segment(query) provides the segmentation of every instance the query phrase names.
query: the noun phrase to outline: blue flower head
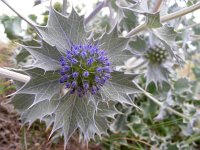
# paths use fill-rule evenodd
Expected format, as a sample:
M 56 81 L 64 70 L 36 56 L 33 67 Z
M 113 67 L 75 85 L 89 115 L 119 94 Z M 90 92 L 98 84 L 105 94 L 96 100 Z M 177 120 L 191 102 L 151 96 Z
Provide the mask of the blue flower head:
M 111 67 L 109 59 L 106 55 L 105 51 L 98 48 L 97 46 L 89 44 L 84 44 L 86 45 L 73 45 L 70 50 L 66 50 L 66 54 L 65 56 L 61 56 L 60 61 L 61 68 L 60 73 L 61 74 L 60 83 L 65 83 L 66 88 L 69 89 L 71 94 L 77 93 L 76 94 L 80 97 L 81 97 L 89 92 L 92 94 L 96 94 L 100 89 L 111 77 Z

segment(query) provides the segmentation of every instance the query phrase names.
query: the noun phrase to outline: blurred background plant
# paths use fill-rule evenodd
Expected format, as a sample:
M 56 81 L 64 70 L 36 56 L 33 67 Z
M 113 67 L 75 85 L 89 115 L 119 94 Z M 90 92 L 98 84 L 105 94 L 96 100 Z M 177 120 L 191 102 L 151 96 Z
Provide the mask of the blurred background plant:
M 88 149 L 127 150 L 141 150 L 145 149 L 160 150 L 196 150 L 200 149 L 200 82 L 200 57 L 199 53 L 200 49 L 200 11 L 171 20 L 166 24 L 170 27 L 174 27 L 177 37 L 173 40 L 176 45 L 177 56 L 175 61 L 171 58 L 164 60 L 160 60 L 161 56 L 154 52 L 155 48 L 159 46 L 169 55 L 171 55 L 170 51 L 162 40 L 161 36 L 157 36 L 156 31 L 159 26 L 159 19 L 156 17 L 153 23 L 149 18 L 148 30 L 132 38 L 132 40 L 129 44 L 129 48 L 133 54 L 133 58 L 125 62 L 123 66 L 119 66 L 119 69 L 131 73 L 141 73 L 142 75 L 137 78 L 137 83 L 144 89 L 162 102 L 162 107 L 160 107 L 143 94 L 133 95 L 134 103 L 142 109 L 139 110 L 134 107 L 117 104 L 116 107 L 123 114 L 116 115 L 116 119 L 111 122 L 107 137 L 97 138 L 89 144 Z M 14 141 L 10 143 L 8 142 L 0 143 L 6 149 L 16 149 L 25 144 L 28 149 L 63 149 L 62 143 L 59 143 L 59 140 L 55 140 L 53 144 L 49 144 L 48 137 L 49 132 L 44 132 L 44 122 L 35 122 L 28 133 L 25 132 L 25 136 L 21 136 L 20 123 L 16 116 L 17 114 L 9 104 L 5 104 L 8 100 L 5 96 L 15 92 L 15 85 L 8 79 L 0 78 L 0 99 L 2 109 L 0 109 L 0 141 Z M 4 14 L 0 16 L 0 22 L 7 39 L 6 43 L 0 43 L 0 67 L 9 67 L 22 68 L 33 63 L 33 59 L 27 51 L 22 48 L 16 43 L 38 45 L 37 36 L 33 29 L 21 20 L 19 17 Z M 126 5 L 119 4 L 119 1 L 112 0 L 107 2 L 107 7 L 103 8 L 86 26 L 87 30 L 92 30 L 96 38 L 100 36 L 103 31 L 108 31 L 117 23 L 121 36 L 125 35 L 139 24 L 144 21 L 144 16 L 148 15 L 140 12 L 144 11 L 142 4 L 135 8 L 125 9 Z M 161 15 L 177 11 L 183 7 L 188 7 L 196 4 L 199 0 L 181 0 L 162 2 L 162 0 L 152 0 L 147 3 L 151 12 L 156 12 L 160 10 Z M 48 12 L 47 8 L 39 15 L 33 14 L 29 14 L 29 18 L 36 23 L 42 25 L 46 25 L 48 18 Z M 87 146 L 78 142 L 78 137 L 75 135 L 70 142 L 67 148 L 72 150 L 79 149 L 86 149 Z M 87 4 L 77 0 L 74 5 L 78 13 L 84 13 Z M 165 106 L 169 106 L 186 116 L 192 116 L 189 120 L 173 114 L 166 110 Z M 56 1 L 53 6 L 56 10 L 61 12 L 62 3 Z M 32 3 L 37 7 L 47 2 L 38 0 Z M 8 126 L 8 122 L 14 122 L 15 127 Z M 148 70 L 153 70 L 154 74 L 149 75 Z M 92 7 L 96 6 L 97 1 L 93 1 Z M 8 137 L 8 135 L 14 135 L 18 138 Z M 184 59 L 184 63 L 179 61 Z M 156 63 L 156 69 L 153 67 Z M 125 1 L 128 3 L 133 1 Z

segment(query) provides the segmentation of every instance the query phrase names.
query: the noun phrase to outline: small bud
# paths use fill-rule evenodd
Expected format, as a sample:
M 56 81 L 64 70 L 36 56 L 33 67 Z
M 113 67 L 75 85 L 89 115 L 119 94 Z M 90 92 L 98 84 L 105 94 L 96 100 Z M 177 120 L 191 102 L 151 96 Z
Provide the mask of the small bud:
M 66 84 L 66 88 L 70 88 L 71 84 L 72 83 L 68 82 Z
M 100 82 L 100 77 L 99 76 L 95 76 L 95 82 L 98 83 Z
M 100 62 L 102 62 L 106 61 L 106 57 L 102 56 L 100 56 L 96 59 Z
M 79 74 L 78 72 L 73 72 L 72 74 L 73 78 L 77 78 Z
M 88 90 L 89 86 L 89 84 L 87 82 L 83 84 L 84 89 L 87 90 Z
M 63 69 L 61 69 L 60 72 L 61 75 L 65 75 L 65 70 Z
M 75 81 L 73 81 L 71 85 L 73 89 L 74 88 L 77 86 L 77 82 Z
M 108 73 L 107 73 L 104 75 L 107 80 L 111 78 L 111 75 Z
M 103 69 L 102 67 L 99 67 L 96 69 L 97 73 L 102 73 Z
M 66 55 L 67 60 L 71 60 L 72 58 L 72 54 L 71 53 Z
M 83 74 L 83 76 L 87 78 L 89 76 L 89 72 L 88 71 L 84 71 Z
M 66 64 L 66 62 L 64 61 L 60 61 L 61 66 L 67 65 Z
M 94 59 L 95 58 L 91 57 L 87 60 L 87 65 L 92 65 L 94 61 Z
M 60 83 L 64 83 L 64 82 L 63 78 L 60 78 Z
M 81 57 L 84 58 L 86 58 L 87 54 L 87 52 L 86 51 L 82 51 L 81 53 Z
M 109 73 L 111 72 L 111 68 L 108 66 L 104 67 L 103 66 L 103 70 L 106 72 L 110 72 Z
M 70 71 L 70 66 L 66 65 L 65 67 L 64 65 L 64 70 L 66 71 Z
M 106 55 L 106 52 L 103 50 L 101 50 L 97 53 L 100 55 Z
M 60 59 L 60 61 L 64 61 L 64 57 L 62 56 Z
M 74 58 L 72 58 L 71 63 L 73 64 L 77 64 L 78 62 L 78 60 Z
M 109 61 L 107 61 L 103 62 L 104 65 L 109 66 L 111 65 Z
M 97 93 L 97 89 L 96 86 L 92 86 L 91 91 L 92 94 L 96 94 Z
M 70 89 L 70 94 L 74 94 L 75 93 L 75 89 Z

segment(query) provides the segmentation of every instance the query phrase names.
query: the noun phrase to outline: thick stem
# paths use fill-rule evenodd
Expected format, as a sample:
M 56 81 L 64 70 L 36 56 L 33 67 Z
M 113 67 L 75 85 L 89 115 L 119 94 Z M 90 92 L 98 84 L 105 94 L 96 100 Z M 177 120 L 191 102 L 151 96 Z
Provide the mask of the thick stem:
M 7 77 L 5 78 L 10 78 L 14 80 L 20 81 L 21 82 L 25 82 L 25 83 L 29 81 L 30 79 L 30 77 L 26 75 L 22 74 L 12 71 L 6 69 L 0 68 L 0 76 Z
M 195 11 L 196 10 L 200 9 L 200 2 L 197 2 L 197 3 L 189 7 L 187 7 L 175 12 L 168 15 L 166 15 L 162 17 L 161 18 L 161 22 L 166 22 L 179 17 L 183 16 L 187 14 Z
M 163 23 L 171 20 L 185 15 L 194 11 L 198 9 L 200 9 L 200 2 L 197 2 L 197 3 L 189 7 L 185 8 L 182 9 L 176 12 L 163 16 L 160 19 L 162 23 Z M 146 30 L 146 26 L 147 24 L 145 23 L 143 24 L 142 24 L 138 26 L 132 30 L 128 33 L 127 34 L 125 37 L 131 37 L 140 32 L 144 30 L 145 28 Z
M 99 3 L 90 15 L 86 18 L 85 17 L 84 23 L 85 25 L 89 23 L 93 18 L 102 8 L 106 6 L 107 2 L 107 0 L 103 0 L 105 1 Z
M 146 22 L 136 27 L 128 33 L 126 33 L 128 34 L 124 37 L 129 38 L 138 33 L 146 29 L 147 23 Z
M 151 94 L 147 92 L 142 88 L 134 81 L 133 80 L 134 85 L 146 95 L 147 97 L 160 106 L 163 107 L 163 103 L 158 100 L 151 95 Z M 169 111 L 175 114 L 176 115 L 186 119 L 187 120 L 191 119 L 190 118 L 179 112 L 171 108 L 172 107 L 165 106 L 164 108 Z
M 40 36 L 41 36 L 39 32 L 38 33 L 38 29 L 34 26 L 36 26 L 34 22 L 29 19 L 27 19 L 20 14 L 9 4 L 8 4 L 6 0 L 0 0 L 6 5 L 14 12 L 22 19 L 29 24 L 32 28 L 36 30 L 39 35 Z

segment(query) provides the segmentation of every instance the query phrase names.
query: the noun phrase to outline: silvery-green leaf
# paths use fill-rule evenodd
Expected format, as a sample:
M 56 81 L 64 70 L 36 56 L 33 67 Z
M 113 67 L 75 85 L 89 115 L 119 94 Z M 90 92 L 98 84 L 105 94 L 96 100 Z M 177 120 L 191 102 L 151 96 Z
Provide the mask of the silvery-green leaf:
M 178 59 L 176 60 L 181 60 L 181 58 L 176 55 L 177 54 L 173 51 L 176 49 L 177 49 L 177 47 L 175 41 L 177 34 L 177 32 L 175 32 L 173 27 L 170 27 L 166 25 L 165 26 L 161 26 L 163 27 L 157 29 L 153 29 L 153 31 L 154 35 L 160 39 L 160 40 L 164 45 L 166 49 L 166 51 L 167 49 L 172 57 Z
M 16 87 L 16 89 L 19 89 L 24 86 L 24 83 L 23 83 L 19 81 L 14 80 L 14 83 Z M 21 71 L 19 72 L 23 74 L 25 72 L 22 73 Z
M 146 86 L 150 85 L 148 84 L 152 82 L 157 86 L 159 84 L 162 88 L 162 82 L 168 82 L 168 80 L 169 70 L 162 65 L 154 64 L 149 64 L 147 68 L 147 71 L 145 75 L 146 77 Z
M 35 97 L 35 95 L 33 94 L 17 94 L 13 96 L 11 100 L 11 102 L 14 106 L 15 108 L 21 112 L 25 111 L 27 109 L 33 104 Z
M 39 47 L 27 46 L 23 46 L 36 60 L 36 61 L 33 65 L 33 66 L 44 69 L 46 71 L 55 71 L 59 69 L 60 68 L 60 64 L 59 62 L 60 58 L 62 55 L 57 49 L 55 46 L 51 46 L 50 44 L 43 40 L 41 42 L 41 46 Z
M 49 19 L 47 25 L 48 26 L 43 27 L 39 26 L 37 27 L 43 39 L 52 45 L 55 45 L 58 49 L 61 52 L 65 52 L 66 49 L 70 49 L 71 48 L 71 44 L 80 44 L 85 43 L 85 41 L 87 38 L 87 34 L 84 29 L 83 22 L 84 17 L 77 14 L 73 8 L 72 11 L 69 17 L 63 15 L 58 12 L 57 12 L 51 5 L 49 14 Z
M 165 41 L 166 43 L 170 45 L 174 45 L 175 39 L 177 35 L 177 32 L 175 32 L 173 27 L 170 27 L 166 25 L 160 28 L 156 29 L 153 30 L 155 35 L 161 40 Z
M 98 130 L 96 132 L 98 135 L 105 134 L 106 136 L 107 132 L 107 131 L 109 127 L 106 119 L 104 118 L 106 117 L 96 116 L 94 118 L 95 122 L 95 126 L 96 126 Z
M 42 101 L 46 99 L 50 100 L 53 96 L 54 95 L 59 92 L 60 85 L 59 80 L 60 76 L 59 73 L 50 71 L 45 72 L 44 70 L 37 68 L 33 69 L 27 70 L 26 71 L 31 78 L 29 82 L 24 85 L 18 92 L 18 93 L 31 94 L 35 94 L 36 96 L 34 102 L 35 103 Z
M 130 2 L 129 0 L 129 2 L 124 0 L 117 0 L 117 1 L 116 3 L 119 8 L 131 10 L 131 11 L 139 13 L 144 13 L 148 12 L 148 8 L 147 1 L 145 0 L 135 0 Z
M 22 63 L 27 61 L 27 58 L 30 54 L 28 51 L 21 47 L 18 48 L 14 51 L 18 51 L 20 52 L 16 54 L 15 58 L 17 65 L 20 65 L 21 61 Z
M 60 99 L 60 102 L 55 112 L 55 118 L 54 125 L 52 131 L 53 134 L 56 130 L 61 128 L 64 135 L 65 145 L 69 139 L 75 131 L 75 130 L 79 128 L 81 133 L 83 133 L 84 136 L 88 135 L 86 134 L 88 129 L 91 124 L 94 124 L 95 107 L 94 107 L 93 103 L 89 101 L 87 96 L 81 97 L 76 96 L 78 95 L 67 93 L 64 97 Z
M 183 133 L 188 136 L 190 135 L 190 137 L 192 133 L 200 133 L 200 114 L 198 110 L 197 111 L 194 115 L 193 113 L 193 115 L 190 119 L 187 126 L 188 127 L 182 128 L 186 130 L 183 132 Z
M 104 118 L 106 117 L 102 117 L 100 116 L 96 115 L 94 116 L 95 124 L 90 124 L 90 125 L 87 132 L 88 138 L 93 139 L 95 139 L 95 134 L 99 135 L 100 137 L 102 134 L 107 135 L 107 131 L 109 127 L 106 119 Z
M 88 96 L 90 102 L 92 102 L 95 107 L 95 111 L 97 112 L 99 116 L 103 116 L 105 115 L 103 114 L 107 114 L 102 111 L 107 111 L 110 112 L 106 115 L 104 116 L 109 117 L 114 118 L 114 116 L 117 111 L 115 107 L 115 104 L 117 104 L 112 101 L 107 100 L 109 99 L 103 99 L 103 98 L 100 92 L 98 94 L 94 95 L 90 94 L 89 97 Z
M 183 78 L 178 79 L 177 81 L 175 81 L 174 85 L 174 89 L 176 93 L 180 95 L 184 93 L 185 92 L 192 92 L 191 89 L 191 85 L 188 80 L 189 79 Z
M 154 14 L 149 13 L 145 13 L 146 19 L 146 21 L 147 27 L 152 28 L 158 28 L 162 26 L 160 19 L 160 13 L 158 12 Z
M 122 50 L 124 51 L 117 53 L 119 54 L 115 54 L 110 58 L 112 59 L 110 59 L 112 64 L 111 65 L 115 66 L 122 65 L 129 59 L 134 55 L 129 51 L 131 50 Z
M 111 131 L 116 132 L 114 133 L 121 131 L 126 131 L 127 127 L 126 126 L 128 122 L 127 120 L 128 116 L 132 111 L 132 107 L 126 107 L 128 108 L 123 108 L 121 111 L 123 110 L 123 114 L 121 114 L 117 115 L 116 120 L 114 120 L 110 126 Z
M 148 102 L 150 103 L 142 103 L 141 108 L 143 111 L 143 118 L 153 118 L 153 116 L 155 116 L 159 107 L 158 105 L 154 105 L 156 104 L 152 101 Z
M 21 118 L 23 123 L 27 123 L 27 121 L 30 125 L 31 124 L 37 119 L 38 119 L 42 120 L 43 118 L 44 117 L 48 115 L 52 115 L 57 107 L 58 103 L 59 103 L 58 96 L 54 96 L 51 100 L 46 99 L 46 100 L 41 101 L 30 107 L 25 111 L 22 113 Z
M 165 108 L 164 107 L 160 107 L 159 112 L 156 116 L 155 118 L 154 116 L 154 120 L 157 121 L 161 121 L 166 118 L 167 114 L 167 112 Z
M 117 110 L 115 106 L 116 103 L 112 102 L 114 101 L 110 101 L 106 102 L 102 101 L 98 103 L 98 110 L 97 114 L 100 116 L 106 117 L 104 116 L 108 117 L 113 118 L 115 118 L 115 115 L 121 113 L 118 111 Z
M 123 64 L 124 60 L 125 60 L 131 57 L 131 53 L 128 52 L 130 51 L 125 50 L 127 46 L 129 39 L 127 38 L 118 37 L 117 27 L 116 27 L 109 33 L 104 34 L 102 38 L 100 39 L 98 44 L 99 44 L 101 49 L 103 49 L 107 52 L 111 62 L 113 66 Z
M 137 17 L 133 11 L 125 9 L 124 9 L 120 12 L 122 13 L 122 17 L 121 17 L 122 19 L 120 21 L 120 25 L 122 25 L 125 29 L 125 30 L 129 31 L 135 27 L 136 27 L 137 23 L 138 25 Z
M 42 118 L 42 121 L 44 121 L 46 125 L 46 128 L 49 129 L 53 123 L 55 118 L 53 117 L 55 117 L 53 113 L 53 115 L 51 114 L 52 115 L 47 115 Z
M 147 49 L 148 47 L 145 40 L 140 37 L 137 36 L 137 37 L 130 41 L 129 44 L 129 48 L 131 52 L 137 54 L 135 55 L 140 55 L 144 53 Z
M 154 116 L 154 120 L 156 121 L 160 121 L 166 118 L 169 113 L 166 109 L 166 107 L 170 107 L 174 106 L 174 102 L 175 103 L 172 97 L 172 94 L 171 89 L 167 94 L 166 100 L 164 101 L 162 105 L 159 109 L 159 112 L 155 118 Z
M 108 102 L 102 101 L 101 100 L 98 104 L 98 108 L 97 112 L 94 117 L 95 124 L 91 124 L 91 125 L 88 129 L 88 137 L 95 139 L 94 138 L 95 134 L 98 134 L 100 137 L 102 134 L 107 135 L 107 129 L 109 128 L 109 124 L 106 118 L 107 117 L 112 118 L 114 119 L 116 114 L 117 114 L 121 113 L 115 108 L 115 103 L 111 101 L 106 101 Z
M 169 9 L 168 5 L 170 5 L 168 3 L 170 2 L 168 1 L 163 1 L 160 7 L 160 15 L 163 16 L 168 14 L 168 9 Z
M 172 93 L 171 89 L 167 94 L 167 96 L 166 103 L 170 106 L 174 106 L 174 102 L 175 103 L 173 99 Z
M 22 36 L 21 35 L 21 34 L 23 30 L 21 26 L 21 20 L 22 22 L 21 18 L 17 17 L 11 17 L 7 15 L 4 14 L 0 16 L 0 21 L 3 26 L 4 26 L 5 30 L 5 34 L 7 34 L 7 37 L 12 40 L 16 39 Z
M 132 81 L 135 76 L 132 74 L 125 74 L 122 72 L 113 71 L 111 75 L 112 75 L 112 80 L 107 83 L 102 88 L 102 96 L 113 101 L 118 101 L 118 102 L 127 104 L 134 105 L 132 100 L 128 95 L 128 94 L 139 93 L 141 92 L 133 85 Z

